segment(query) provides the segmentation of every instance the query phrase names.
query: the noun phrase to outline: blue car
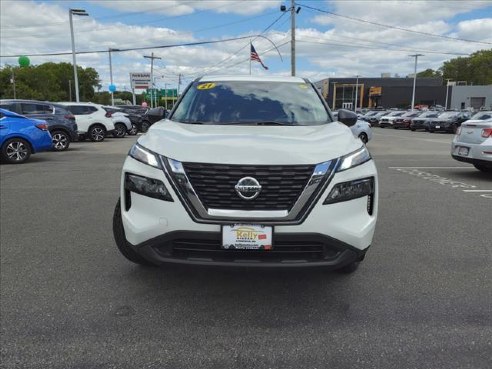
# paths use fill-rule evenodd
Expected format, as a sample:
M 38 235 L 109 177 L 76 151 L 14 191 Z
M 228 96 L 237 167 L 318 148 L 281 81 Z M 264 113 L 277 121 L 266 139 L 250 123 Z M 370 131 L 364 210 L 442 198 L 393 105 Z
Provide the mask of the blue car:
M 30 119 L 12 112 L 4 109 L 0 109 L 0 136 L 1 160 L 8 163 L 22 163 L 28 160 L 31 154 L 42 151 L 46 151 L 52 149 L 52 138 L 48 130 L 48 126 L 45 121 L 40 120 Z

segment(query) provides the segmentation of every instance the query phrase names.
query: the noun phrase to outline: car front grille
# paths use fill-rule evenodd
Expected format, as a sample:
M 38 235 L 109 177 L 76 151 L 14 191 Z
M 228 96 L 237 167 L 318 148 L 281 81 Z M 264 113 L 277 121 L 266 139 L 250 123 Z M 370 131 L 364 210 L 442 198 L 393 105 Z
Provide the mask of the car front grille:
M 184 238 L 173 240 L 167 255 L 174 258 L 193 260 L 222 261 L 229 261 L 239 262 L 243 261 L 272 262 L 305 262 L 325 260 L 336 258 L 342 251 L 331 248 L 316 240 L 300 241 L 274 240 L 274 245 L 272 250 L 227 250 L 222 248 L 220 239 L 188 239 Z M 156 249 L 157 252 L 167 251 Z
M 315 165 L 235 165 L 192 163 L 183 163 L 184 170 L 198 197 L 206 209 L 245 210 L 285 210 L 290 211 L 310 179 L 313 173 Z M 253 200 L 242 199 L 235 191 L 235 186 L 240 179 L 246 177 L 254 177 L 262 187 L 260 194 Z

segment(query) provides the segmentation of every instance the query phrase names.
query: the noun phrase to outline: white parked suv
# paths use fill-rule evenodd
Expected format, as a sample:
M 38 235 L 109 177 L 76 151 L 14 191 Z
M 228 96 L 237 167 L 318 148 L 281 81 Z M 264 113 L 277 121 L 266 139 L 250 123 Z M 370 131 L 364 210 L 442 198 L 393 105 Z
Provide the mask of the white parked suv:
M 65 106 L 75 117 L 78 128 L 79 136 L 82 139 L 88 138 L 92 141 L 97 142 L 102 142 L 107 134 L 111 134 L 116 130 L 110 113 L 105 110 L 102 105 L 91 103 L 62 102 L 58 104 Z
M 173 263 L 258 267 L 322 267 L 350 272 L 356 269 L 372 242 L 378 210 L 378 183 L 376 167 L 365 145 L 346 127 L 355 124 L 357 117 L 352 111 L 340 110 L 338 116 L 339 122 L 334 120 L 327 105 L 312 83 L 298 77 L 244 77 L 210 76 L 200 78 L 191 83 L 167 119 L 155 123 L 131 148 L 122 170 L 120 197 L 114 213 L 113 230 L 118 248 L 125 257 L 134 262 L 145 265 Z

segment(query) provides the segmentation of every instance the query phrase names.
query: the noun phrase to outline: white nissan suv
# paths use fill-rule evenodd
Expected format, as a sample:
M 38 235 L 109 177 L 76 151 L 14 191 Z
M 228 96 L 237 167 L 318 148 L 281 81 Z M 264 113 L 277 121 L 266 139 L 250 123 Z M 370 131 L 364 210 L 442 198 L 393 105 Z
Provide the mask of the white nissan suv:
M 65 106 L 75 117 L 78 128 L 79 138 L 82 140 L 88 138 L 94 142 L 102 142 L 107 134 L 113 134 L 115 131 L 115 126 L 110 113 L 105 110 L 102 105 L 91 103 L 59 102 L 58 104 Z
M 210 76 L 200 78 L 191 83 L 167 119 L 156 122 L 131 149 L 122 169 L 120 199 L 114 212 L 113 229 L 117 246 L 123 255 L 132 262 L 144 265 L 171 263 L 258 267 L 323 267 L 349 272 L 356 269 L 372 242 L 377 217 L 378 183 L 376 167 L 365 145 L 353 136 L 348 126 L 355 124 L 357 117 L 353 112 L 339 110 L 338 121 L 334 120 L 327 105 L 312 83 L 298 77 L 246 77 Z

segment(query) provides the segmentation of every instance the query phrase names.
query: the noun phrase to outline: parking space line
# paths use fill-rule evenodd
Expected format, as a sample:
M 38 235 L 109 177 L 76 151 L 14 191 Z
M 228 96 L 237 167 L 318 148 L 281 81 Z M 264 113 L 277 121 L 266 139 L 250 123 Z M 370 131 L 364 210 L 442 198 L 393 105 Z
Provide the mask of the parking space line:
M 474 193 L 479 192 L 492 192 L 492 190 L 463 190 L 463 192 L 476 192 Z

